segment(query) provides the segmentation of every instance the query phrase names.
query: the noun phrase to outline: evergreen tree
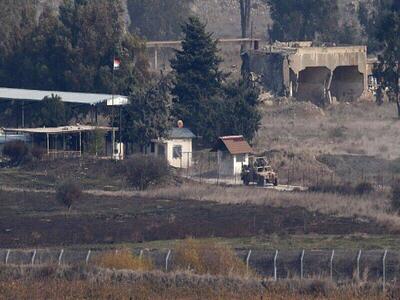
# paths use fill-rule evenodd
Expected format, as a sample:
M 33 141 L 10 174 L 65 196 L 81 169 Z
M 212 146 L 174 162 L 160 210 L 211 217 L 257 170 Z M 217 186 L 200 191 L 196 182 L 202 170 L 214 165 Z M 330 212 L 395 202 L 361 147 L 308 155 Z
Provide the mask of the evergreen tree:
M 123 126 L 122 127 L 122 141 L 136 144 L 142 147 L 147 145 L 154 139 L 165 137 L 170 129 L 170 97 L 169 95 L 170 85 L 167 79 L 163 78 L 161 81 L 155 84 L 150 84 L 149 88 L 133 91 L 129 98 L 129 104 L 123 108 L 122 113 Z
M 225 99 L 223 107 L 223 114 L 221 114 L 221 118 L 223 118 L 223 135 L 235 135 L 239 134 L 244 136 L 249 141 L 253 140 L 255 133 L 259 130 L 261 119 L 261 114 L 258 108 L 259 102 L 259 91 L 252 83 L 242 80 L 228 84 L 225 90 Z
M 391 11 L 383 18 L 378 31 L 378 38 L 381 42 L 384 50 L 382 56 L 379 57 L 380 64 L 375 73 L 381 88 L 388 88 L 390 97 L 397 105 L 399 119 L 400 117 L 400 37 L 400 2 L 394 1 L 391 8 Z
M 358 17 L 358 5 L 348 0 L 265 0 L 271 6 L 271 14 L 274 21 L 274 25 L 270 33 L 272 40 L 287 41 L 309 41 L 354 44 L 364 43 L 365 37 L 364 32 Z
M 58 12 L 49 7 L 44 8 L 37 24 L 34 16 L 28 31 L 23 37 L 14 51 L 7 57 L 5 65 L 0 63 L 0 85 L 19 88 L 44 89 L 107 93 L 128 93 L 128 88 L 134 84 L 141 85 L 147 78 L 147 62 L 144 56 L 143 46 L 138 38 L 128 33 L 126 29 L 125 13 L 122 0 L 64 0 L 60 6 Z M 112 80 L 112 63 L 114 57 L 119 57 L 122 61 L 121 68 L 115 74 L 115 80 Z
M 175 58 L 171 61 L 174 77 L 174 86 L 172 93 L 174 97 L 173 102 L 173 115 L 178 119 L 182 119 L 197 135 L 202 136 L 205 142 L 213 142 L 218 134 L 218 111 L 221 104 L 222 82 L 225 76 L 219 69 L 221 59 L 218 55 L 217 42 L 213 39 L 212 34 L 205 32 L 205 25 L 197 17 L 191 17 L 183 27 L 184 39 L 182 43 L 182 50 L 177 50 Z

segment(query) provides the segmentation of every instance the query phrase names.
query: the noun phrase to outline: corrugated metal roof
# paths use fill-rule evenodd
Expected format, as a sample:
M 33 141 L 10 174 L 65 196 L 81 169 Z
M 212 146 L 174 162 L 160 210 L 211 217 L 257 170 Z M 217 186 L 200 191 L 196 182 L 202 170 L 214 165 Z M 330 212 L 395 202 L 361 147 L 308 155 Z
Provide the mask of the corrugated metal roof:
M 168 136 L 173 139 L 191 139 L 196 138 L 192 131 L 187 128 L 173 128 L 170 132 Z
M 99 126 L 81 125 L 76 125 L 74 126 L 51 127 L 29 128 L 3 128 L 4 132 L 13 132 L 31 134 L 56 134 L 71 133 L 86 132 L 98 130 L 107 131 L 112 131 L 113 129 L 110 127 Z M 118 128 L 114 128 L 114 132 L 115 131 L 118 131 Z
M 241 136 L 228 136 L 220 137 L 217 143 L 213 149 L 211 150 L 214 151 L 219 151 L 217 150 L 227 151 L 233 155 L 251 153 L 253 152 L 252 148 L 244 138 L 244 137 L 240 135 Z
M 11 134 L 13 135 L 6 134 L 8 135 L 2 134 L 0 132 L 0 144 L 4 144 L 11 141 L 19 141 L 28 142 L 31 140 L 29 136 L 27 135 L 23 135 Z
M 113 96 L 108 94 L 82 93 L 71 92 L 51 91 L 34 90 L 22 89 L 4 88 L 0 88 L 0 100 L 4 99 L 36 101 L 40 101 L 47 96 L 47 97 L 51 97 L 51 95 L 57 95 L 61 98 L 63 102 L 86 104 L 91 105 L 102 102 L 107 101 L 110 106 L 112 101 Z M 124 96 L 118 95 L 114 95 L 114 105 L 122 105 L 119 103 L 128 103 L 128 98 Z

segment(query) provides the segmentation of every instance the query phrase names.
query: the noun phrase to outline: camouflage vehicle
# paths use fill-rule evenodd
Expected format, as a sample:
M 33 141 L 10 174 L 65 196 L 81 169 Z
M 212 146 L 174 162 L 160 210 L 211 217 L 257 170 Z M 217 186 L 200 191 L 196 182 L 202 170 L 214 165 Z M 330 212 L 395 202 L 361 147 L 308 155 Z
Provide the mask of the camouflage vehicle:
M 255 182 L 258 186 L 264 186 L 267 184 L 272 184 L 277 187 L 278 183 L 278 178 L 277 174 L 268 163 L 267 159 L 264 157 L 249 157 L 249 165 L 243 165 L 242 169 L 241 178 L 244 184 L 248 185 Z

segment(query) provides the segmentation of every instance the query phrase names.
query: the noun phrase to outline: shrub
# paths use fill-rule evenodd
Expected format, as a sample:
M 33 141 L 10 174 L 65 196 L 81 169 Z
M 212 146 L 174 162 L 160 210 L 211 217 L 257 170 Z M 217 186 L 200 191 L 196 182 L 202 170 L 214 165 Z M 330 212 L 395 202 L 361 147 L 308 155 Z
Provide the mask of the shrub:
M 375 191 L 374 186 L 369 182 L 360 182 L 354 189 L 356 194 L 362 195 L 367 194 L 369 194 Z
M 82 195 L 82 190 L 81 186 L 77 183 L 72 181 L 66 181 L 68 182 L 61 183 L 57 188 L 57 199 L 70 210 L 74 202 L 81 199 Z
M 318 184 L 310 187 L 309 190 L 312 192 L 330 193 L 350 195 L 354 193 L 354 189 L 353 188 L 349 183 L 339 184 L 323 182 L 321 182 Z
M 115 269 L 120 270 L 122 269 L 138 271 L 149 271 L 154 269 L 154 266 L 150 258 L 144 257 L 138 257 L 132 254 L 129 249 L 122 249 L 124 250 L 106 252 L 100 255 L 94 259 L 94 264 L 102 268 Z
M 341 139 L 345 137 L 346 135 L 347 128 L 343 126 L 337 126 L 339 127 L 332 128 L 329 132 L 328 134 L 329 138 L 334 139 Z
M 170 166 L 166 160 L 158 157 L 152 156 L 138 155 L 134 155 L 133 157 L 125 162 L 125 166 L 127 177 L 128 182 L 135 188 L 141 190 L 145 190 L 151 185 L 164 183 L 169 177 L 170 173 Z
M 42 160 L 42 159 L 44 156 L 46 152 L 46 150 L 40 147 L 34 147 L 31 149 L 31 153 L 34 159 L 35 158 L 37 160 Z
M 7 142 L 4 146 L 3 151 L 3 155 L 9 158 L 13 164 L 20 164 L 28 159 L 29 155 L 29 150 L 27 146 L 24 142 L 20 141 L 10 141 L 12 142 Z
M 391 204 L 393 209 L 396 210 L 400 210 L 400 181 L 395 182 L 397 183 L 392 184 L 391 193 Z
M 189 238 L 180 242 L 177 246 L 174 253 L 175 261 L 175 268 L 179 270 L 192 270 L 198 274 L 225 275 L 247 275 L 247 269 L 245 264 L 242 260 L 238 258 L 233 250 L 227 246 L 213 241 L 201 241 Z
M 368 182 L 362 182 L 356 185 L 357 186 L 353 186 L 349 183 L 339 184 L 332 183 L 322 182 L 317 185 L 312 186 L 309 190 L 313 192 L 332 193 L 346 195 L 360 195 L 369 194 L 375 191 L 375 190 L 372 184 Z

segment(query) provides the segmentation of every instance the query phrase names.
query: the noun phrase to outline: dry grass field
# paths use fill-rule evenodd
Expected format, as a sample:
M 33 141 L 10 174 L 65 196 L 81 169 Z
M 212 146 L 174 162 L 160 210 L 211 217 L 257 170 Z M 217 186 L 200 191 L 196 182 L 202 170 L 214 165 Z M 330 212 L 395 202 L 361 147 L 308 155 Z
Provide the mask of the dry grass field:
M 368 195 L 344 195 L 329 193 L 297 192 L 286 193 L 270 190 L 243 187 L 231 188 L 233 187 L 211 186 L 196 184 L 185 184 L 178 188 L 176 187 L 157 189 L 139 194 L 145 198 L 184 200 L 211 201 L 223 204 L 233 204 L 266 206 L 279 208 L 300 207 L 309 211 L 339 217 L 362 218 L 372 220 L 397 232 L 400 230 L 400 217 L 397 212 L 391 210 L 389 198 L 386 192 L 382 191 L 373 193 Z
M 288 299 L 292 300 L 309 299 L 364 299 L 368 300 L 383 299 L 398 299 L 399 289 L 394 285 L 388 285 L 386 295 L 382 294 L 382 287 L 377 284 L 364 283 L 344 285 L 337 285 L 327 280 L 317 279 L 302 280 L 297 279 L 274 282 L 260 279 L 229 276 L 195 275 L 189 272 L 174 272 L 170 273 L 154 272 L 140 272 L 124 270 L 109 270 L 90 267 L 66 267 L 60 268 L 48 266 L 33 268 L 18 268 L 12 267 L 0 269 L 0 299 L 139 299 L 269 299 Z
M 126 248 L 175 249 L 179 258 L 169 274 L 155 271 L 152 262 L 136 257 L 129 251 L 107 252 L 93 259 L 93 265 L 68 267 L 40 266 L 33 268 L 0 266 L 0 299 L 261 299 L 399 299 L 400 288 L 389 283 L 386 295 L 381 294 L 381 285 L 365 282 L 343 285 L 310 276 L 307 280 L 286 279 L 276 282 L 265 280 L 251 270 L 233 254 L 239 251 L 257 250 L 341 249 L 348 251 L 361 249 L 381 249 L 397 250 L 399 246 L 400 214 L 391 207 L 389 179 L 400 175 L 400 122 L 396 120 L 393 105 L 387 104 L 379 107 L 371 103 L 340 104 L 323 110 L 308 103 L 287 103 L 270 107 L 265 106 L 263 124 L 254 146 L 259 153 L 266 152 L 279 172 L 295 164 L 295 170 L 307 169 L 310 174 L 322 170 L 327 174 L 341 177 L 355 185 L 361 180 L 369 181 L 368 173 L 386 178 L 380 182 L 374 182 L 373 191 L 365 194 L 330 192 L 281 192 L 253 187 L 234 187 L 199 184 L 175 176 L 168 185 L 153 187 L 144 192 L 134 191 L 128 186 L 118 163 L 86 159 L 79 161 L 48 161 L 16 168 L 0 168 L 0 255 L 8 248 L 47 248 L 58 252 L 60 246 L 67 250 L 108 249 Z M 71 177 L 79 179 L 85 192 L 81 200 L 74 203 L 70 212 L 56 200 L 55 188 L 58 182 Z M 201 238 L 181 243 L 187 237 Z M 214 252 L 212 258 L 207 254 L 210 249 Z M 379 271 L 371 270 L 375 275 L 379 277 Z
M 256 150 L 263 151 L 273 149 L 286 149 L 295 153 L 328 154 L 359 154 L 373 156 L 388 159 L 395 159 L 400 157 L 400 134 L 400 122 L 397 118 L 394 104 L 387 103 L 381 106 L 367 102 L 354 103 L 350 104 L 343 103 L 335 105 L 324 110 L 312 104 L 303 102 L 289 103 L 264 108 L 264 116 L 261 129 L 256 139 Z

